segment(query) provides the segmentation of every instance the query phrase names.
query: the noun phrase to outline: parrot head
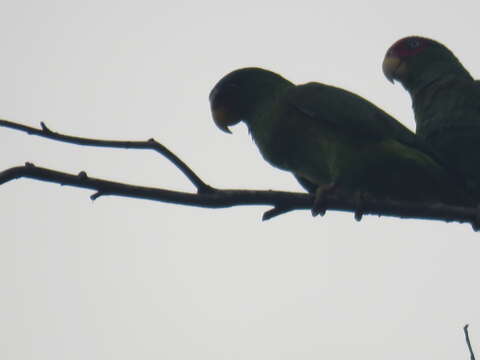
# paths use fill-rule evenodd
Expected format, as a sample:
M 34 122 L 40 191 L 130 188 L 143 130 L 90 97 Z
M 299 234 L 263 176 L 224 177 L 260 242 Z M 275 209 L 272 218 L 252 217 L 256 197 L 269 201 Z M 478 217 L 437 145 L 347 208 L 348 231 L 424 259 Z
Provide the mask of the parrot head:
M 416 89 L 438 79 L 447 74 L 460 71 L 466 71 L 451 51 L 446 47 L 440 43 L 434 40 L 417 36 L 409 36 L 401 39 L 394 43 L 387 51 L 382 65 L 383 73 L 390 82 L 399 81 L 408 90 Z
M 392 45 L 387 51 L 382 66 L 383 72 L 387 79 L 393 83 L 395 79 L 401 82 L 408 77 L 409 70 L 414 62 L 418 62 L 418 59 L 422 57 L 422 53 L 426 52 L 428 48 L 436 44 L 441 45 L 434 41 L 426 38 L 415 36 L 411 36 L 399 40 Z
M 249 122 L 261 106 L 263 102 L 267 101 L 277 88 L 285 84 L 292 85 L 288 81 L 284 79 L 279 75 L 270 71 L 259 68 L 251 67 L 236 70 L 223 77 L 214 87 L 211 91 L 209 97 L 211 110 L 213 119 L 217 127 L 224 132 L 231 133 L 228 126 L 232 126 L 242 121 Z
M 228 127 L 236 124 L 242 120 L 241 111 L 241 91 L 240 84 L 236 82 L 234 77 L 229 74 L 220 80 L 211 91 L 209 97 L 210 104 L 213 120 L 217 127 L 224 132 L 231 133 Z

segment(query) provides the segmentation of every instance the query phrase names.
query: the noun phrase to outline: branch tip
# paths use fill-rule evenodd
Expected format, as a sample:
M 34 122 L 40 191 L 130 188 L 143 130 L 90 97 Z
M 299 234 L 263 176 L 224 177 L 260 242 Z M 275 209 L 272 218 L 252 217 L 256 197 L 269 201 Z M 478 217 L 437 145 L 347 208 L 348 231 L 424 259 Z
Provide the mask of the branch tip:
M 90 198 L 93 202 L 94 201 L 103 195 L 105 194 L 101 191 L 99 191 L 90 196 Z
M 469 324 L 466 324 L 463 329 L 464 331 L 466 341 L 470 355 L 470 359 L 473 360 L 475 360 L 475 355 L 474 355 L 470 340 L 468 330 Z
M 25 132 L 29 134 L 46 138 L 57 141 L 86 146 L 90 146 L 116 148 L 133 149 L 149 149 L 161 154 L 166 158 L 183 173 L 194 186 L 201 192 L 206 193 L 210 192 L 209 187 L 191 168 L 176 155 L 163 145 L 152 138 L 147 141 L 132 141 L 110 140 L 93 139 L 67 135 L 51 131 L 44 122 L 40 122 L 40 129 L 28 126 L 2 119 L 0 119 L 0 126 L 9 128 Z
M 291 211 L 295 210 L 294 208 L 282 206 L 276 206 L 271 209 L 263 213 L 262 217 L 262 221 L 267 221 L 273 218 L 281 215 Z
M 52 132 L 47 126 L 44 122 L 40 122 L 41 127 L 42 131 L 48 133 L 52 133 Z

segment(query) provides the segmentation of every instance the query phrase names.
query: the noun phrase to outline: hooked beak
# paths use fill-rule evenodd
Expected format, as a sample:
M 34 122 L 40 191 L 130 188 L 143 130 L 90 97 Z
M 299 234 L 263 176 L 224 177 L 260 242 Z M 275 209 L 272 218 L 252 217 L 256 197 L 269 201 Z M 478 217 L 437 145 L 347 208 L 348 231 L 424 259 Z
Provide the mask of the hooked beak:
M 405 74 L 406 70 L 406 66 L 399 57 L 387 53 L 383 61 L 382 68 L 384 74 L 387 79 L 393 84 L 395 79 L 396 81 Z
M 231 132 L 228 127 L 229 126 L 234 124 L 237 122 L 232 122 L 229 117 L 227 112 L 222 108 L 215 108 L 217 109 L 212 108 L 212 116 L 215 123 L 218 128 L 224 132 L 231 134 Z

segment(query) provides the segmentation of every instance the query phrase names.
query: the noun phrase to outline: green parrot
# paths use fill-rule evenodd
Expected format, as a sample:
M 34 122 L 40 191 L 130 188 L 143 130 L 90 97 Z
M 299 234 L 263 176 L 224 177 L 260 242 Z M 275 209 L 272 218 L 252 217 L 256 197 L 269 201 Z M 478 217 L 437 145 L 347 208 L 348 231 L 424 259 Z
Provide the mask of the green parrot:
M 383 62 L 383 72 L 390 81 L 398 80 L 410 94 L 416 122 L 416 134 L 424 139 L 432 148 L 445 164 L 467 179 L 470 189 L 476 198 L 480 200 L 480 167 L 478 161 L 480 154 L 480 83 L 473 78 L 449 49 L 436 41 L 418 36 L 411 36 L 399 40 L 388 49 Z
M 369 194 L 378 198 L 430 202 L 463 203 L 465 199 L 462 186 L 435 160 L 428 153 L 428 147 L 407 128 L 373 104 L 357 95 L 342 89 L 314 82 L 297 86 L 274 72 L 254 67 L 236 70 L 223 77 L 213 88 L 209 97 L 213 120 L 221 130 L 230 133 L 229 127 L 243 120 L 265 160 L 275 167 L 291 172 L 309 192 L 315 192 L 315 202 L 312 211 L 314 215 L 325 212 L 324 194 L 338 187 L 354 196 L 360 194 Z

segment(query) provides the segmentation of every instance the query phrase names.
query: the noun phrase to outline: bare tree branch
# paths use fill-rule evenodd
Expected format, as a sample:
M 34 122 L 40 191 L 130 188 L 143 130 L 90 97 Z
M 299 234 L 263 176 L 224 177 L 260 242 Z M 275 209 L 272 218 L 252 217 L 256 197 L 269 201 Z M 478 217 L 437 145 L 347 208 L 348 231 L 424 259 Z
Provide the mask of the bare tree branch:
M 0 172 L 0 185 L 19 178 L 29 178 L 49 182 L 94 190 L 95 192 L 90 198 L 94 200 L 102 196 L 117 196 L 137 198 L 185 205 L 212 208 L 223 208 L 244 205 L 265 205 L 273 207 L 263 214 L 263 221 L 294 210 L 311 209 L 314 198 L 312 194 L 266 190 L 254 190 L 216 189 L 207 184 L 196 174 L 179 158 L 164 146 L 153 139 L 146 141 L 130 141 L 102 140 L 76 137 L 53 132 L 43 122 L 39 129 L 0 119 L 0 126 L 22 131 L 31 134 L 58 141 L 80 145 L 102 147 L 133 149 L 147 149 L 156 151 L 172 162 L 197 187 L 197 193 L 191 193 L 127 184 L 96 178 L 89 177 L 84 170 L 75 175 L 36 166 L 30 163 Z M 450 222 L 470 223 L 475 230 L 479 229 L 480 219 L 480 211 L 475 208 L 468 208 L 437 203 L 413 203 L 370 198 L 362 199 L 360 210 L 358 200 L 340 191 L 327 194 L 326 199 L 327 209 L 331 210 L 353 212 L 358 221 L 365 214 L 396 217 L 435 220 Z
M 44 122 L 41 122 L 41 129 L 35 128 L 9 121 L 4 119 L 0 119 L 0 126 L 25 132 L 30 135 L 34 135 L 54 140 L 78 145 L 87 146 L 115 148 L 132 149 L 142 149 L 153 150 L 159 153 L 165 157 L 177 167 L 192 183 L 197 189 L 198 193 L 210 192 L 214 190 L 202 180 L 185 163 L 166 147 L 152 138 L 146 141 L 130 141 L 108 140 L 94 139 L 71 136 L 54 132 L 48 128 Z
M 464 329 L 464 332 L 466 341 L 469 351 L 471 360 L 475 360 L 475 358 L 471 344 L 469 336 L 468 329 L 469 324 L 466 324 L 463 329 Z
M 265 213 L 264 220 L 272 217 L 292 210 L 311 209 L 314 199 L 312 194 L 265 190 L 255 190 L 215 189 L 206 193 L 189 193 L 149 187 L 137 186 L 90 177 L 83 171 L 78 174 L 70 174 L 35 166 L 29 162 L 23 166 L 13 167 L 0 173 L 0 185 L 19 178 L 27 178 L 94 190 L 96 192 L 90 197 L 94 200 L 101 196 L 118 196 L 152 200 L 170 203 L 209 208 L 223 208 L 244 205 L 268 205 L 274 208 Z M 477 214 L 477 210 L 473 208 L 466 208 L 441 204 L 428 204 L 378 200 L 369 198 L 363 201 L 362 206 L 364 214 L 447 221 L 452 221 L 475 224 Z M 328 194 L 326 200 L 328 209 L 340 211 L 355 212 L 356 201 L 353 199 L 338 192 Z
M 0 173 L 0 185 L 19 178 L 27 178 L 88 189 L 96 191 L 90 198 L 94 200 L 102 196 L 113 195 L 117 196 L 138 198 L 178 204 L 212 208 L 222 208 L 240 205 L 268 205 L 287 204 L 290 209 L 310 209 L 313 199 L 309 194 L 277 191 L 233 190 L 216 190 L 206 193 L 191 193 L 148 187 L 127 184 L 90 177 L 83 170 L 78 174 L 71 174 L 35 166 L 29 162 L 23 166 L 13 167 Z

